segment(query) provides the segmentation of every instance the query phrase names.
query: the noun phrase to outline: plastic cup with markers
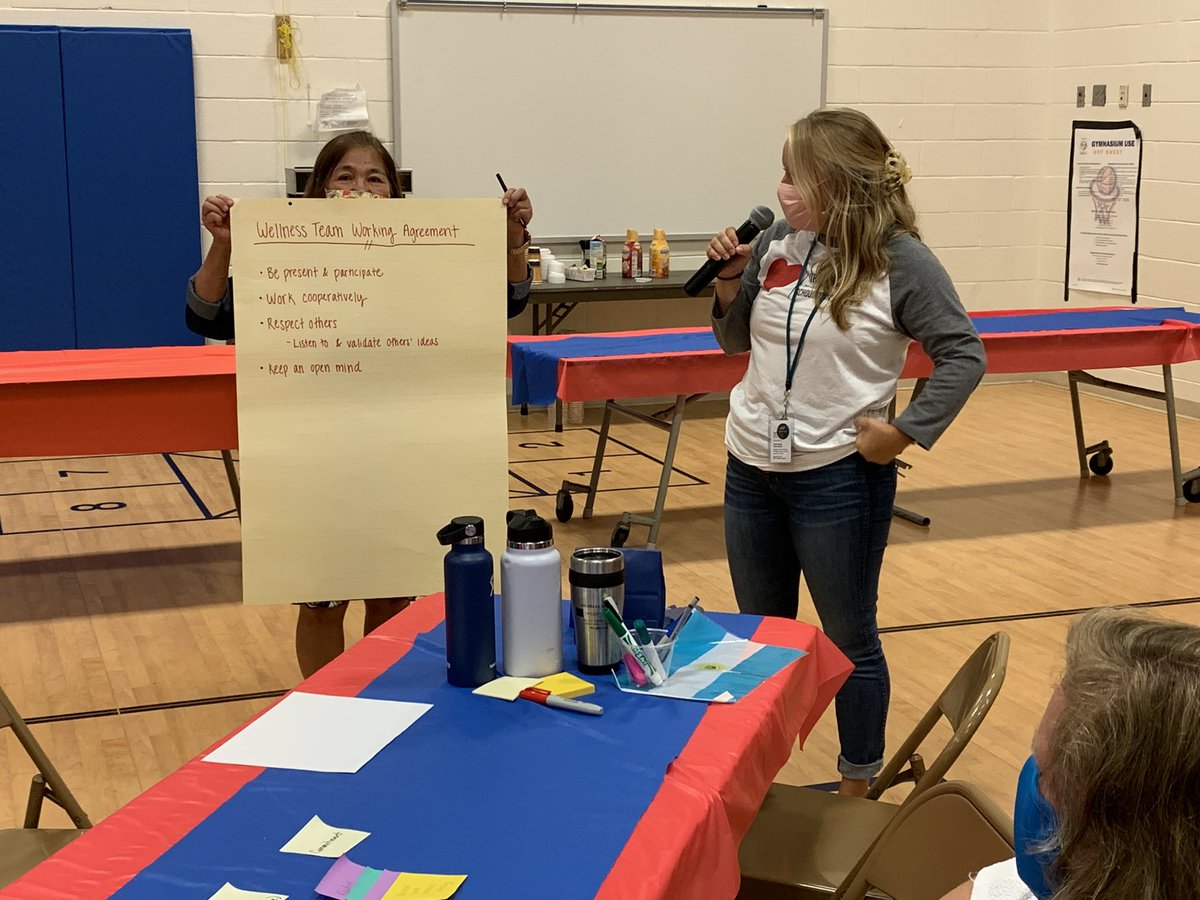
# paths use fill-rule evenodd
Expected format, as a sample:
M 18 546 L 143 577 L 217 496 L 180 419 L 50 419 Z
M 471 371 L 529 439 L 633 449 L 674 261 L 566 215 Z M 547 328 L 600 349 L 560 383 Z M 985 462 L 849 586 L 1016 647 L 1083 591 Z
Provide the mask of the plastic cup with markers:
M 635 639 L 642 654 L 637 654 L 623 647 L 622 662 L 616 673 L 619 684 L 623 687 L 638 690 L 649 690 L 656 686 L 655 677 L 646 670 L 657 668 L 658 680 L 665 681 L 671 671 L 675 639 L 666 629 L 648 628 L 644 627 L 628 629 L 630 633 Z

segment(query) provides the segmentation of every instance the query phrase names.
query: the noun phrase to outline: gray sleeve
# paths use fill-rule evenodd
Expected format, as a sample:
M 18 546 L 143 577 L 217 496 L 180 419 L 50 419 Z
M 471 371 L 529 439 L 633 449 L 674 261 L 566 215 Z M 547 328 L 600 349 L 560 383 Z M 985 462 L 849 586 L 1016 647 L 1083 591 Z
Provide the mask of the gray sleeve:
M 528 268 L 526 276 L 522 281 L 516 282 L 509 282 L 510 290 L 510 296 L 512 300 L 526 300 L 530 293 L 532 281 L 532 270 Z
M 760 289 L 759 276 L 761 259 L 770 243 L 789 231 L 786 220 L 775 223 L 760 235 L 752 245 L 751 257 L 743 273 L 738 293 L 723 315 L 720 310 L 715 295 L 715 290 L 710 312 L 710 319 L 716 339 L 727 355 L 735 355 L 749 350 L 751 346 L 750 333 L 750 316 L 753 303 Z
M 199 297 L 195 290 L 194 277 L 188 279 L 187 286 L 187 307 L 199 318 L 210 320 L 214 320 L 224 311 L 227 316 L 232 312 L 232 291 L 228 282 L 225 294 L 219 301 L 211 302 Z
M 894 324 L 899 330 L 918 342 L 933 362 L 933 371 L 923 391 L 897 418 L 894 424 L 923 448 L 929 449 L 955 418 L 984 374 L 986 359 L 983 345 L 970 318 L 963 307 L 949 276 L 928 247 L 908 234 L 889 244 L 891 259 L 889 276 Z

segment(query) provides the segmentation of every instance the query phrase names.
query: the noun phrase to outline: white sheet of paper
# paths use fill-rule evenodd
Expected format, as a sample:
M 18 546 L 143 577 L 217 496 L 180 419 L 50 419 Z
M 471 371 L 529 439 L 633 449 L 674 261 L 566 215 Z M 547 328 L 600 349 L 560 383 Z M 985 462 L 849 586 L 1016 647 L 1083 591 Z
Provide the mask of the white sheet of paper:
M 210 900 L 288 900 L 288 895 L 279 893 L 259 892 L 239 889 L 226 882 L 216 893 L 211 896 Z
M 318 105 L 317 118 L 317 131 L 322 132 L 355 129 L 366 129 L 370 122 L 366 91 L 361 89 L 335 89 L 321 95 Z
M 294 692 L 204 758 L 208 762 L 316 771 L 354 773 L 431 708 L 430 704 L 331 696 Z
M 535 677 L 501 676 L 473 690 L 472 694 L 511 701 L 515 701 L 521 691 L 538 683 L 542 679 Z
M 242 570 L 244 601 L 249 604 L 418 596 L 442 590 L 445 551 L 435 533 L 455 516 L 483 516 L 498 559 L 508 501 L 508 462 L 505 364 L 507 295 L 504 208 L 498 200 L 411 200 L 239 199 L 232 212 L 240 469 L 242 489 Z
M 292 838 L 281 848 L 280 852 L 332 858 L 339 858 L 371 834 L 369 832 L 332 826 L 315 816 Z

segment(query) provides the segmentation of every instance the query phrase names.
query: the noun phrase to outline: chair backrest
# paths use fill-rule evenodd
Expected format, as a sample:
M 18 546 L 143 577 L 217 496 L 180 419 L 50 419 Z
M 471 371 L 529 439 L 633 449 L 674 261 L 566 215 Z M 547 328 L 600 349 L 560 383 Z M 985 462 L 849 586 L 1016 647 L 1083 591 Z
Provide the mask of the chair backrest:
M 946 782 L 929 789 L 902 808 L 871 849 L 843 896 L 847 900 L 861 900 L 870 889 L 877 889 L 898 900 L 937 900 L 983 867 L 1014 856 L 1012 820 L 974 786 L 960 782 Z
M 998 695 L 1005 678 L 1010 642 L 1009 635 L 999 631 L 986 638 L 962 665 L 935 702 L 880 772 L 867 796 L 874 800 L 897 782 L 897 777 L 943 715 L 954 729 L 950 739 L 916 781 L 913 791 L 915 795 L 940 782 L 978 729 Z
M 0 688 L 0 730 L 9 726 L 42 777 L 44 786 L 39 788 L 35 778 L 34 791 L 31 795 L 25 823 L 26 828 L 37 827 L 37 813 L 40 809 L 42 795 L 47 796 L 66 811 L 77 828 L 89 828 L 93 825 L 5 693 Z

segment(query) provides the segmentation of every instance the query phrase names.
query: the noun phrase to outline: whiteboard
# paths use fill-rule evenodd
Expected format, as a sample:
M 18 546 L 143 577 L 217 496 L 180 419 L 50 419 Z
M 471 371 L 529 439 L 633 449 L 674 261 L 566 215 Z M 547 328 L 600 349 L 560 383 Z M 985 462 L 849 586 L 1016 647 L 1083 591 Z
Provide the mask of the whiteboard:
M 484 197 L 498 193 L 497 171 L 509 185 L 528 188 L 536 211 L 531 230 L 538 240 L 623 235 L 631 227 L 648 236 L 653 227 L 664 227 L 669 237 L 708 236 L 724 225 L 740 223 L 752 207 L 762 204 L 778 209 L 774 190 L 781 177 L 781 150 L 788 125 L 824 103 L 827 12 L 816 9 L 701 7 L 395 0 L 392 6 L 394 137 L 398 165 L 412 169 L 415 197 Z

